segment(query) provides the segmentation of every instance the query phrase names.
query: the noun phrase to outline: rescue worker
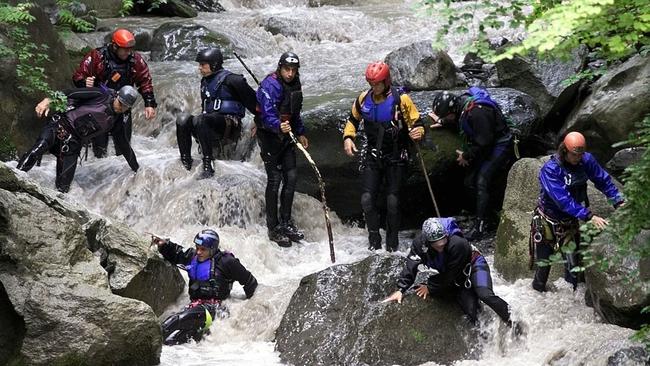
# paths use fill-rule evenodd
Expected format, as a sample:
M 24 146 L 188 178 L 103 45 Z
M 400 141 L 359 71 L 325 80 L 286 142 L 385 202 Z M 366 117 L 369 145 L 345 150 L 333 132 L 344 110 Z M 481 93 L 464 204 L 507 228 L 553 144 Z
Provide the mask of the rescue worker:
M 218 249 L 220 240 L 217 231 L 206 229 L 196 234 L 193 241 L 196 247 L 186 249 L 172 242 L 168 239 L 152 236 L 152 244 L 156 244 L 160 253 L 165 259 L 173 264 L 182 266 L 187 272 L 189 279 L 189 287 L 188 291 L 191 303 L 182 311 L 170 316 L 162 323 L 164 344 L 173 345 L 187 342 L 191 339 L 198 341 L 209 331 L 210 324 L 215 317 L 225 317 L 229 314 L 227 308 L 221 303 L 229 297 L 233 282 L 237 281 L 242 285 L 247 299 L 253 296 L 258 284 L 256 279 L 239 261 L 232 253 Z
M 353 157 L 358 151 L 354 141 L 362 123 L 367 138 L 368 148 L 361 160 L 365 160 L 361 178 L 361 203 L 368 230 L 369 250 L 381 249 L 382 238 L 379 231 L 380 225 L 380 215 L 376 203 L 381 185 L 385 182 L 387 216 L 386 221 L 386 251 L 396 251 L 398 246 L 398 232 L 400 224 L 399 193 L 405 176 L 409 158 L 407 148 L 410 139 L 417 143 L 424 135 L 424 128 L 420 120 L 420 114 L 408 95 L 391 86 L 389 66 L 382 62 L 375 62 L 368 65 L 365 72 L 366 79 L 370 86 L 369 90 L 362 92 L 354 102 L 343 132 L 343 149 L 348 156 Z
M 255 92 L 248 84 L 242 75 L 233 73 L 222 68 L 223 56 L 219 48 L 209 48 L 199 51 L 195 59 L 199 64 L 199 71 L 202 76 L 200 86 L 201 90 L 202 114 L 195 116 L 185 114 L 177 117 L 177 139 L 180 152 L 180 158 L 183 165 L 187 170 L 191 170 L 193 162 L 191 155 L 192 138 L 193 134 L 198 139 L 203 157 L 203 170 L 200 178 L 208 178 L 214 175 L 214 170 L 212 166 L 213 154 L 213 142 L 217 133 L 224 145 L 230 143 L 238 141 L 241 133 L 241 120 L 244 116 L 246 108 L 251 113 L 256 114 L 256 102 Z
M 93 138 L 112 129 L 116 118 L 127 111 L 137 102 L 138 92 L 132 86 L 124 86 L 116 94 L 113 90 L 102 88 L 77 88 L 64 91 L 67 97 L 68 108 L 66 112 L 53 114 L 49 116 L 51 100 L 46 97 L 34 108 L 38 117 L 49 117 L 41 133 L 36 142 L 30 150 L 22 156 L 18 163 L 17 168 L 27 172 L 38 162 L 43 154 L 48 151 L 57 156 L 55 185 L 58 190 L 65 193 L 69 191 L 75 172 L 78 159 L 83 146 L 87 145 Z M 128 164 L 135 173 L 138 169 L 137 161 L 126 159 Z
M 267 176 L 267 184 L 265 193 L 266 219 L 269 239 L 282 247 L 290 247 L 292 241 L 297 242 L 304 239 L 304 233 L 296 227 L 292 217 L 292 208 L 297 178 L 295 143 L 289 136 L 290 131 L 296 136 L 297 140 L 304 148 L 308 148 L 309 144 L 305 132 L 305 127 L 300 114 L 302 107 L 302 90 L 299 72 L 300 64 L 298 56 L 292 52 L 285 52 L 280 57 L 276 71 L 267 75 L 261 83 L 256 94 L 260 112 L 256 120 L 258 141 Z M 279 216 L 278 221 L 278 191 L 281 185 Z
M 624 203 L 624 198 L 612 181 L 608 173 L 602 168 L 591 154 L 586 151 L 586 140 L 580 132 L 569 132 L 559 145 L 557 152 L 542 167 L 539 174 L 541 188 L 537 206 L 533 214 L 530 239 L 531 270 L 535 259 L 545 261 L 556 251 L 573 241 L 576 249 L 569 253 L 562 252 L 565 262 L 565 279 L 576 289 L 578 282 L 584 281 L 581 274 L 570 272 L 573 268 L 580 265 L 581 259 L 579 255 L 580 243 L 579 220 L 592 222 L 597 229 L 604 229 L 609 222 L 603 218 L 593 214 L 589 208 L 589 202 L 587 194 L 587 180 L 591 180 L 597 189 L 601 191 L 616 209 Z M 535 290 L 542 292 L 546 291 L 546 285 L 551 267 L 547 265 L 541 266 L 537 265 L 532 285 Z
M 413 286 L 419 271 L 429 271 L 434 273 L 428 277 L 427 283 L 415 284 L 416 295 L 424 299 L 430 296 L 437 296 L 446 293 L 453 293 L 462 309 L 472 324 L 476 324 L 479 305 L 479 299 L 493 309 L 498 316 L 509 326 L 513 325 L 508 304 L 501 298 L 494 294 L 489 266 L 481 253 L 467 242 L 453 218 L 429 218 L 423 224 L 421 233 L 413 240 L 406 264 L 397 283 L 398 290 L 391 294 L 384 302 L 396 301 L 400 304 L 406 291 Z M 519 335 L 522 329 L 518 325 L 515 330 Z
M 91 50 L 83 59 L 73 74 L 73 82 L 76 87 L 105 87 L 117 90 L 126 85 L 136 86 L 143 98 L 145 118 L 149 120 L 155 117 L 157 104 L 155 99 L 152 81 L 147 63 L 138 52 L 133 51 L 136 42 L 133 34 L 125 29 L 117 29 L 112 34 L 110 44 Z M 117 155 L 123 155 L 137 163 L 137 159 L 130 145 L 132 130 L 132 116 L 130 111 L 119 116 L 120 123 L 115 123 L 114 129 L 110 131 L 113 138 Z M 108 132 L 93 138 L 93 153 L 98 159 L 106 156 L 108 141 Z
M 490 189 L 495 190 L 491 185 L 498 174 L 507 172 L 513 160 L 513 136 L 498 105 L 484 89 L 473 87 L 459 97 L 447 91 L 441 92 L 434 95 L 432 106 L 433 111 L 430 115 L 434 122 L 432 128 L 441 127 L 443 124 L 457 126 L 464 141 L 464 148 L 456 150 L 458 165 L 467 168 L 464 184 L 470 198 L 475 196 L 476 221 L 465 237 L 469 240 L 480 240 L 486 232 L 490 199 Z

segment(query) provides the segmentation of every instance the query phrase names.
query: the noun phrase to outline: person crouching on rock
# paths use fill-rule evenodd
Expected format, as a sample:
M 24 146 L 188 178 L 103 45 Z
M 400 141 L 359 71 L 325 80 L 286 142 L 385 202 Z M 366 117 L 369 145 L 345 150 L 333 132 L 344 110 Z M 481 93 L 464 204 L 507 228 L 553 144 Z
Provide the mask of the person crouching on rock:
M 64 193 L 69 191 L 75 173 L 77 162 L 83 146 L 87 146 L 94 137 L 107 132 L 113 128 L 117 116 L 126 112 L 136 103 L 139 94 L 133 87 L 128 85 L 122 87 L 116 94 L 112 89 L 100 88 L 84 88 L 70 89 L 63 92 L 67 98 L 67 111 L 62 113 L 55 113 L 50 116 L 51 99 L 45 98 L 36 106 L 35 110 L 38 117 L 49 117 L 46 124 L 36 142 L 29 151 L 23 154 L 17 165 L 17 169 L 27 171 L 31 170 L 45 152 L 49 151 L 57 157 L 55 186 L 58 190 Z M 139 168 L 138 162 L 129 159 L 125 154 L 125 159 L 135 173 Z
M 165 259 L 173 264 L 180 265 L 187 271 L 189 279 L 189 295 L 191 302 L 185 309 L 167 318 L 162 324 L 164 345 L 173 345 L 185 343 L 192 339 L 199 341 L 208 331 L 213 319 L 217 316 L 222 318 L 228 316 L 228 310 L 222 305 L 222 301 L 229 297 L 233 282 L 238 281 L 243 287 L 247 299 L 253 296 L 258 284 L 256 279 L 239 261 L 232 253 L 219 250 L 219 236 L 217 232 L 207 228 L 196 234 L 194 240 L 195 248 L 186 249 L 166 239 L 152 236 L 152 243 L 157 245 L 159 251 Z
M 476 324 L 479 305 L 479 299 L 492 308 L 503 321 L 509 326 L 513 325 L 508 304 L 501 298 L 495 295 L 493 291 L 489 266 L 483 256 L 477 249 L 470 245 L 453 218 L 429 218 L 423 224 L 421 233 L 413 241 L 407 260 L 406 267 L 402 272 L 397 283 L 399 289 L 382 302 L 396 301 L 400 304 L 405 293 L 415 282 L 417 273 L 421 271 L 429 271 L 435 273 L 428 278 L 428 283 L 416 286 L 416 294 L 423 299 L 445 293 L 453 293 L 464 312 L 472 324 Z M 522 328 L 517 324 L 515 330 L 519 335 Z

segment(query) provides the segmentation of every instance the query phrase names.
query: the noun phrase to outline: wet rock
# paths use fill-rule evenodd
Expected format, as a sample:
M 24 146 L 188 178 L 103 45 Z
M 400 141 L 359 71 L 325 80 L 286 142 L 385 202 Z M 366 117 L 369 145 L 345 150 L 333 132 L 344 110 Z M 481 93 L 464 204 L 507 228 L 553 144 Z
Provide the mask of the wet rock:
M 366 3 L 359 0 L 308 0 L 308 6 L 310 7 L 333 6 L 348 6 Z
M 646 151 L 646 149 L 642 147 L 634 147 L 630 148 L 627 148 L 620 150 L 614 154 L 613 158 L 606 164 L 607 169 L 612 171 L 613 173 L 618 174 L 622 173 L 626 168 L 638 162 Z
M 153 38 L 151 44 L 151 61 L 179 60 L 186 61 L 193 61 L 199 50 L 210 47 L 219 47 L 225 58 L 229 58 L 232 48 L 232 44 L 228 38 L 220 34 L 213 32 L 202 26 L 194 24 L 187 24 L 170 22 L 162 25 L 154 31 Z
M 617 351 L 611 356 L 607 360 L 607 366 L 645 366 L 650 364 L 650 356 L 644 348 L 640 347 L 629 347 Z
M 323 29 L 314 28 L 312 21 L 285 17 L 273 16 L 262 20 L 259 23 L 265 30 L 274 35 L 280 34 L 284 36 L 293 38 L 307 42 L 320 42 L 326 40 L 346 43 L 351 42 L 351 39 L 343 33 L 333 32 Z
M 122 5 L 122 0 L 83 0 L 82 3 L 88 6 L 90 9 L 95 11 L 98 17 L 103 18 L 107 18 L 116 17 L 120 16 L 120 12 Z
M 590 150 L 600 159 L 609 159 L 616 152 L 610 146 L 615 143 L 626 140 L 631 132 L 636 131 L 635 124 L 641 121 L 650 111 L 650 56 L 636 55 L 620 65 L 612 68 L 596 82 L 591 86 L 593 91 L 571 114 L 562 128 L 561 133 L 574 130 L 591 132 L 597 139 L 587 139 Z
M 437 299 L 422 300 L 413 295 L 407 295 L 401 304 L 380 302 L 395 289 L 395 282 L 405 262 L 403 257 L 384 255 L 375 255 L 355 264 L 334 266 L 303 278 L 290 303 L 276 332 L 276 347 L 283 361 L 295 364 L 330 365 L 334 364 L 415 365 L 430 361 L 442 364 L 450 364 L 457 360 L 474 358 L 478 342 L 476 331 L 463 318 L 462 312 L 455 302 Z
M 617 240 L 610 235 L 604 234 L 594 239 L 590 247 L 594 252 L 596 256 L 602 256 L 614 264 L 605 269 L 590 267 L 585 271 L 585 277 L 587 284 L 587 297 L 590 297 L 594 308 L 607 322 L 630 328 L 639 329 L 641 325 L 650 323 L 650 314 L 642 314 L 641 310 L 650 304 L 650 260 L 630 257 L 625 258 L 620 262 L 614 259 L 618 250 Z M 650 247 L 650 230 L 643 230 L 634 240 L 631 246 L 638 248 Z M 636 286 L 631 286 L 629 281 L 634 277 Z
M 456 68 L 450 57 L 443 51 L 435 51 L 433 50 L 431 41 L 421 41 L 398 49 L 390 53 L 386 56 L 385 61 L 390 67 L 392 84 L 404 86 L 411 90 L 424 90 L 447 89 L 453 88 L 456 84 Z
M 225 9 L 218 1 L 214 0 L 185 0 L 186 3 L 196 10 L 200 12 L 214 12 L 216 13 L 225 11 Z
M 502 86 L 519 90 L 533 97 L 539 105 L 542 118 L 551 122 L 557 122 L 559 118 L 567 113 L 576 102 L 579 82 L 574 83 L 568 86 L 563 86 L 563 81 L 580 71 L 584 65 L 587 53 L 586 48 L 578 48 L 573 54 L 568 61 L 515 57 L 509 60 L 501 60 L 496 63 L 499 78 Z
M 500 222 L 497 232 L 494 265 L 503 278 L 509 281 L 515 281 L 516 279 L 532 277 L 533 273 L 529 268 L 529 251 L 528 246 L 532 213 L 537 204 L 537 199 L 540 191 L 539 178 L 539 171 L 548 157 L 542 159 L 524 158 L 517 161 L 510 170 L 507 183 Z M 590 181 L 588 188 L 588 194 L 592 212 L 600 217 L 608 217 L 613 213 L 613 209 L 603 194 L 596 190 Z M 551 274 L 550 281 L 562 275 L 562 269 L 556 265 Z
M 148 251 L 148 245 L 124 226 L 111 225 L 81 209 L 51 196 L 51 191 L 42 189 L 17 177 L 9 167 L 0 164 L 0 284 L 0 322 L 16 332 L 8 339 L 5 332 L 0 332 L 0 342 L 3 346 L 0 358 L 36 365 L 67 364 L 155 364 L 159 362 L 162 340 L 157 316 L 150 306 L 136 298 L 151 302 L 151 306 L 160 311 L 174 301 L 183 289 L 183 281 L 177 269 L 166 264 L 155 254 Z
M 186 2 L 182 0 L 167 0 L 163 2 L 152 8 L 153 0 L 135 1 L 132 13 L 135 15 L 157 15 L 161 16 L 190 18 L 195 17 L 198 15 L 197 11 Z

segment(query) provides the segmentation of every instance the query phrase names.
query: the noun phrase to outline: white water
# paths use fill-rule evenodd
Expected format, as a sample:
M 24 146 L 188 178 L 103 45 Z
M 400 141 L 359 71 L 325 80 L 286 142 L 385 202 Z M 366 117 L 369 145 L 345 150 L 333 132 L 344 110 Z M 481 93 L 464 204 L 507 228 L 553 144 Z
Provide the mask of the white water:
M 283 250 L 267 240 L 263 208 L 265 176 L 257 151 L 249 162 L 215 161 L 215 178 L 197 181 L 199 166 L 189 173 L 180 166 L 176 147 L 173 108 L 195 113 L 199 111 L 198 92 L 199 77 L 194 62 L 150 63 L 159 102 L 158 117 L 152 122 L 143 121 L 141 105 L 135 108 L 136 134 L 132 142 L 142 168 L 134 175 L 120 156 L 97 160 L 92 157 L 78 169 L 71 191 L 64 198 L 108 217 L 126 222 L 137 232 L 148 231 L 170 236 L 174 241 L 187 245 L 195 233 L 206 226 L 216 228 L 221 235 L 223 248 L 232 251 L 257 278 L 261 285 L 252 300 L 245 300 L 241 288 L 236 283 L 232 298 L 226 302 L 231 312 L 231 318 L 213 325 L 212 334 L 200 343 L 162 348 L 161 365 L 272 365 L 281 363 L 274 349 L 274 333 L 301 277 L 330 266 L 328 244 L 319 201 L 302 194 L 296 194 L 293 212 L 297 225 L 306 231 L 306 242 Z M 202 13 L 195 22 L 228 35 L 259 78 L 273 70 L 280 54 L 289 49 L 299 54 L 307 109 L 340 102 L 351 103 L 353 96 L 366 86 L 363 77 L 364 68 L 371 61 L 383 59 L 390 51 L 413 42 L 432 38 L 437 26 L 435 18 L 415 16 L 410 4 L 378 2 L 354 7 L 307 8 L 299 1 L 242 0 L 224 3 L 229 11 L 222 14 Z M 584 288 L 574 293 L 559 280 L 557 293 L 538 294 L 530 289 L 529 279 L 508 284 L 495 275 L 495 291 L 512 306 L 515 318 L 523 320 L 529 332 L 522 340 L 513 341 L 491 310 L 486 308 L 481 319 L 484 338 L 481 360 L 458 362 L 463 365 L 539 365 L 551 360 L 556 365 L 602 364 L 605 351 L 629 342 L 630 330 L 602 324 L 592 309 L 584 306 Z M 345 226 L 333 215 L 337 263 L 350 263 L 368 256 L 365 230 Z M 322 41 L 272 36 L 259 25 L 270 16 L 291 19 L 305 34 L 317 34 Z M 54 159 L 46 155 L 42 164 L 25 175 L 46 187 L 54 187 Z M 167 312 L 180 310 L 188 302 L 185 293 Z M 236 60 L 227 60 L 224 67 L 246 74 Z M 463 57 L 455 47 L 449 53 L 458 64 Z M 318 144 L 318 136 L 309 136 L 312 144 Z M 394 284 L 386 284 L 387 295 Z M 200 157 L 194 148 L 195 164 Z M 121 19 L 111 24 L 126 24 Z

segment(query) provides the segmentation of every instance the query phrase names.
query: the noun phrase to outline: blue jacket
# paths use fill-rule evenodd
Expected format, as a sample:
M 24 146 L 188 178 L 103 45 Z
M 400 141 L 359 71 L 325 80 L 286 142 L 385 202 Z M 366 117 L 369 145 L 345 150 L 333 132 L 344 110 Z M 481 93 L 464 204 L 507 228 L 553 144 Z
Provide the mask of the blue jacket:
M 587 179 L 591 180 L 597 189 L 603 193 L 613 205 L 617 206 L 623 202 L 623 198 L 616 187 L 612 182 L 609 175 L 598 163 L 590 153 L 584 153 L 581 162 L 575 166 L 561 163 L 558 156 L 554 155 L 542 168 L 539 175 L 541 190 L 538 203 L 545 214 L 555 219 L 562 220 L 573 218 L 584 220 L 590 219 L 592 214 L 589 208 L 584 205 L 587 200 Z
M 266 129 L 280 134 L 280 107 L 283 103 L 283 99 L 289 97 L 289 93 L 285 93 L 283 84 L 279 79 L 280 77 L 275 73 L 271 73 L 262 81 L 257 91 L 256 95 L 259 106 L 262 126 Z M 305 129 L 299 111 L 293 113 L 290 119 L 291 128 L 296 136 L 304 135 Z

